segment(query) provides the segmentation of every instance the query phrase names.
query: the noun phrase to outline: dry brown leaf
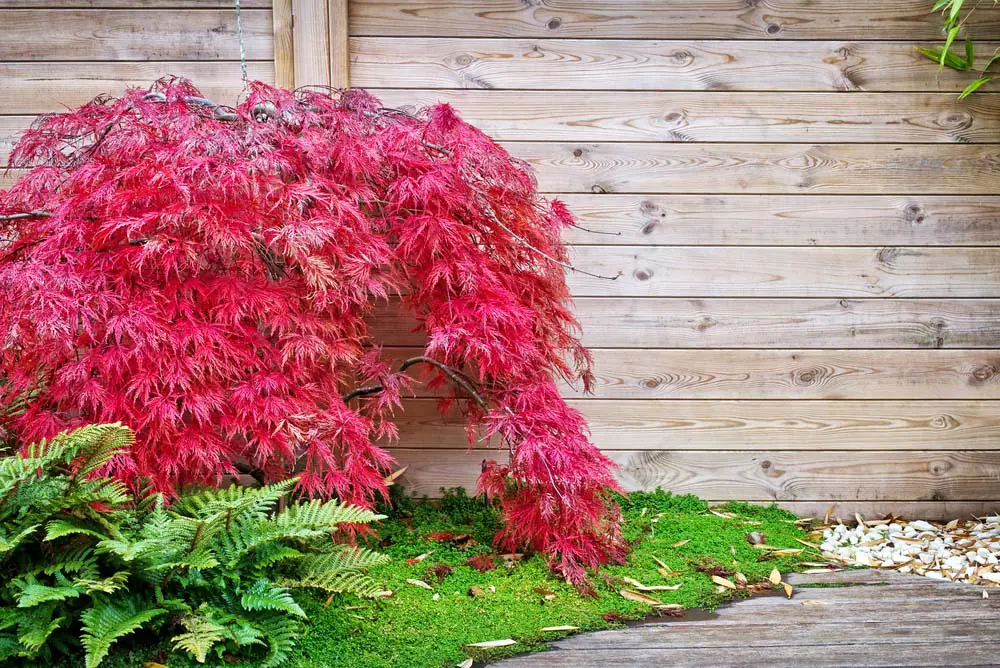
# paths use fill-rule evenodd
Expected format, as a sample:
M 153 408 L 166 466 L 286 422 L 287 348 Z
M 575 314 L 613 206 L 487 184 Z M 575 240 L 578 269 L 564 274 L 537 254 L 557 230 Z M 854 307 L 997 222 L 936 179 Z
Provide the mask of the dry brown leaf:
M 726 588 L 735 590 L 737 588 L 735 583 L 725 578 L 716 575 L 712 575 L 711 580 L 718 585 Z
M 798 538 L 794 538 L 795 541 L 808 547 L 814 549 L 818 551 L 820 550 L 820 546 Z
M 645 592 L 660 591 L 675 591 L 681 588 L 682 584 L 678 584 L 674 585 L 666 585 L 644 586 L 636 587 L 641 591 Z
M 483 589 L 478 586 L 473 586 L 468 589 L 467 593 L 470 597 L 474 597 L 481 596 L 485 593 Z
M 456 664 L 456 668 L 471 668 L 474 664 L 474 660 L 470 658 L 463 661 L 458 664 Z
M 781 582 L 782 586 L 788 599 L 791 599 L 793 595 L 793 586 L 785 582 Z
M 738 517 L 738 516 L 732 513 L 720 512 L 710 509 L 709 512 L 714 515 L 720 517 L 728 519 L 734 519 Z
M 575 626 L 569 625 L 562 625 L 560 626 L 555 626 L 545 627 L 540 629 L 541 632 L 555 632 L 574 631 L 580 628 Z
M 780 571 L 776 568 L 774 568 L 769 575 L 768 580 L 774 585 L 779 585 L 782 580 Z
M 408 565 L 412 565 L 418 563 L 422 561 L 431 555 L 435 551 L 431 551 L 427 552 L 410 559 L 408 559 L 404 562 Z
M 669 579 L 672 575 L 672 573 L 663 568 L 658 568 L 657 571 L 664 579 Z
M 824 517 L 824 524 L 830 524 L 830 519 L 834 512 L 836 508 L 836 504 L 832 504 L 826 511 Z
M 155 662 L 143 662 L 143 668 L 169 668 L 163 664 Z
M 862 517 L 859 513 L 855 513 L 855 518 L 859 526 L 866 527 L 867 525 Z
M 410 578 L 405 581 L 412 585 L 420 587 L 429 590 L 433 590 L 433 587 L 427 583 L 421 580 L 417 579 Z
M 372 594 L 372 598 L 389 598 L 394 596 L 395 592 L 391 590 L 382 590 L 376 592 Z
M 465 646 L 467 647 L 488 648 L 504 647 L 517 644 L 515 640 L 509 638 L 500 640 L 487 641 L 476 643 L 471 643 Z
M 645 585 L 638 581 L 630 577 L 624 576 L 621 579 L 621 580 L 637 588 L 641 589 L 645 587 Z
M 810 599 L 801 602 L 802 605 L 816 606 L 825 605 L 831 604 L 827 601 Z
M 745 586 L 748 584 L 748 580 L 746 576 L 741 572 L 737 572 L 734 576 L 735 583 L 741 586 Z
M 682 610 L 684 607 L 680 604 L 672 603 L 670 604 L 661 604 L 655 607 L 659 610 Z
M 408 467 L 405 466 L 395 471 L 388 476 L 383 479 L 384 485 L 387 487 L 392 486 L 397 479 L 407 471 Z
M 655 606 L 662 605 L 662 603 L 656 599 L 646 595 L 628 590 L 620 590 L 619 593 L 624 599 Z
M 663 561 L 655 556 L 651 557 L 655 563 L 662 568 L 667 570 L 669 571 L 671 570 L 669 566 Z
M 673 544 L 672 547 L 674 548 L 678 548 L 683 546 L 689 543 L 691 539 L 684 539 Z

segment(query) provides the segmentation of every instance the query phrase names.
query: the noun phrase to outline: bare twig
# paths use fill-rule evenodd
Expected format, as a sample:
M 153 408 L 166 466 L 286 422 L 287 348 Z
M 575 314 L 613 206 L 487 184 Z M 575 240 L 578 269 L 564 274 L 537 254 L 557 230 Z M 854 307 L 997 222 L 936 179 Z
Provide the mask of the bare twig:
M 41 218 L 50 217 L 53 215 L 51 212 L 42 210 L 36 210 L 28 212 L 0 215 L 0 222 L 7 222 L 15 220 L 33 218 Z
M 403 373 L 413 366 L 420 364 L 428 364 L 438 369 L 453 383 L 470 395 L 483 410 L 488 410 L 489 406 L 482 396 L 473 385 L 469 377 L 457 370 L 434 359 L 424 356 L 417 356 L 406 360 L 399 366 L 399 373 Z M 384 391 L 384 385 L 376 385 L 360 387 L 353 390 L 342 396 L 342 400 L 346 403 L 355 398 L 369 396 Z

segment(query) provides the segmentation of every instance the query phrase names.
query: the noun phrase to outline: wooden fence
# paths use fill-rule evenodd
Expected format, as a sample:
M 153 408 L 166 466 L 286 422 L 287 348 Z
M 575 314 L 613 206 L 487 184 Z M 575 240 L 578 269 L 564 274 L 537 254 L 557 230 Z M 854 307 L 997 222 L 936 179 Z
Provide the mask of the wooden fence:
M 290 86 L 314 83 L 366 87 L 394 107 L 446 101 L 536 168 L 541 189 L 565 200 L 584 226 L 609 234 L 568 233 L 576 264 L 593 271 L 625 274 L 613 283 L 570 275 L 586 343 L 594 349 L 599 384 L 593 397 L 565 391 L 590 420 L 595 440 L 621 467 L 621 479 L 629 490 L 660 486 L 713 499 L 775 500 L 799 512 L 820 513 L 835 502 L 840 512 L 964 515 L 1000 506 L 1000 94 L 985 93 L 957 102 L 967 77 L 924 61 L 914 46 L 940 42 L 939 23 L 926 0 L 354 0 L 241 0 L 251 77 Z M 226 0 L 60 0 L 56 10 L 40 0 L 0 0 L 1 155 L 30 116 L 171 73 L 190 77 L 218 101 L 233 101 L 241 88 L 233 6 Z M 436 417 L 429 397 L 408 403 L 396 456 L 409 468 L 403 482 L 420 494 L 474 482 L 488 443 L 468 455 L 462 428 Z M 377 323 L 384 341 L 400 353 L 420 344 L 406 317 L 390 309 Z M 1000 45 L 1000 10 L 980 9 L 970 21 L 983 55 Z

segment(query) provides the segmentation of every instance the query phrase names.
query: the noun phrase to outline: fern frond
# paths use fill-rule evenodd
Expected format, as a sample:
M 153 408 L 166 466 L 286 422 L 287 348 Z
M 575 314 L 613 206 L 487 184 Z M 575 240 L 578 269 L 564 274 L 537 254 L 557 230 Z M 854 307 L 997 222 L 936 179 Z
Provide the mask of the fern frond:
M 46 535 L 44 540 L 51 541 L 70 535 L 87 535 L 102 540 L 108 539 L 108 536 L 97 530 L 90 524 L 82 520 L 75 518 L 63 518 L 52 520 L 46 524 Z
M 56 608 L 54 603 L 24 610 L 18 626 L 18 642 L 29 652 L 33 653 L 39 651 L 55 630 L 59 628 L 67 618 L 63 616 L 54 616 Z
M 363 548 L 346 545 L 337 545 L 332 552 L 321 554 L 314 554 L 308 555 L 300 562 L 305 575 L 312 577 L 319 576 L 329 573 L 349 571 L 357 571 L 382 565 L 387 563 L 391 560 L 387 555 Z
M 7 535 L 3 529 L 0 529 L 0 557 L 12 551 L 16 548 L 26 539 L 34 533 L 41 525 L 33 524 L 22 529 L 13 535 Z
M 38 582 L 34 576 L 30 575 L 24 578 L 18 578 L 11 581 L 10 586 L 17 592 L 17 607 L 22 608 L 29 608 L 45 603 L 56 601 L 62 601 L 72 598 L 78 598 L 81 594 L 79 589 L 69 584 L 51 586 Z
M 276 525 L 301 528 L 324 529 L 329 530 L 341 523 L 368 523 L 386 518 L 384 516 L 354 505 L 343 505 L 335 500 L 322 501 L 316 498 L 308 502 L 291 504 L 277 514 L 274 521 Z
M 233 484 L 228 489 L 206 489 L 198 493 L 182 497 L 175 508 L 175 512 L 185 513 L 203 519 L 228 511 L 233 514 L 239 514 L 263 519 L 282 497 L 286 496 L 298 480 L 294 478 L 257 488 Z
M 378 582 L 366 575 L 356 572 L 336 572 L 303 577 L 296 579 L 288 578 L 277 582 L 283 586 L 297 588 L 308 588 L 319 589 L 331 593 L 348 593 L 363 597 L 372 597 L 384 589 Z
M 118 639 L 137 630 L 166 611 L 132 599 L 128 599 L 121 603 L 113 603 L 95 599 L 94 606 L 81 614 L 82 632 L 81 641 L 86 650 L 85 668 L 96 668 L 107 654 L 110 648 Z
M 254 556 L 254 565 L 258 568 L 265 568 L 284 561 L 301 558 L 305 554 L 298 550 L 277 542 L 268 542 L 257 547 Z
M 78 578 L 73 580 L 73 585 L 83 589 L 89 593 L 93 593 L 98 592 L 107 594 L 111 594 L 123 589 L 129 578 L 129 571 L 119 571 L 110 576 L 99 580 Z
M 208 653 L 216 643 L 221 642 L 226 636 L 224 626 L 205 616 L 194 614 L 182 617 L 179 623 L 188 632 L 175 635 L 171 641 L 174 647 L 187 651 L 200 663 L 204 663 Z
M 302 628 L 301 623 L 294 618 L 281 614 L 272 614 L 260 619 L 259 626 L 264 635 L 264 639 L 268 646 L 268 655 L 262 664 L 262 668 L 272 668 L 288 661 L 290 652 L 294 649 Z
M 306 617 L 305 613 L 287 590 L 283 587 L 276 587 L 265 579 L 260 579 L 242 592 L 241 604 L 247 611 L 259 611 L 264 610 L 281 611 L 301 617 Z

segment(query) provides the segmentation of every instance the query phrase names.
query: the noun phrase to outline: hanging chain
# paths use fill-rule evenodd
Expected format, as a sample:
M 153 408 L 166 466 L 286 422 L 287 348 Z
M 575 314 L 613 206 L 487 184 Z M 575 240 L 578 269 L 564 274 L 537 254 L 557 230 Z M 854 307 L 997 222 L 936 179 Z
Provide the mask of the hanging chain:
M 242 78 L 244 82 L 248 82 L 248 76 L 246 50 L 241 13 L 240 0 L 234 0 L 235 4 L 236 21 L 237 33 L 239 45 L 240 59 Z

